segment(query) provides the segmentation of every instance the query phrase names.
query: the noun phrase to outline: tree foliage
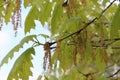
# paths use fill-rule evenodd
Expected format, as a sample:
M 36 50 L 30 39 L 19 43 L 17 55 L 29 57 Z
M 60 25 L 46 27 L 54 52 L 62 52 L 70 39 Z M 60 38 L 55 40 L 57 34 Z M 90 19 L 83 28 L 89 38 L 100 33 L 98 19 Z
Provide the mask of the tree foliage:
M 16 79 L 20 78 L 24 80 L 28 80 L 28 77 L 32 75 L 32 73 L 29 68 L 33 66 L 31 62 L 32 56 L 31 54 L 35 54 L 34 48 L 36 47 L 43 46 L 45 51 L 44 56 L 44 58 L 43 67 L 46 72 L 43 77 L 47 80 L 87 80 L 100 80 L 119 79 L 120 76 L 114 76 L 119 74 L 120 69 L 117 70 L 117 72 L 113 73 L 115 71 L 113 69 L 114 65 L 120 66 L 120 57 L 119 53 L 120 49 L 120 36 L 119 38 L 120 32 L 120 22 L 119 24 L 120 18 L 120 8 L 119 1 L 115 0 L 111 1 L 112 0 L 24 0 L 22 5 L 22 0 L 1 0 L 0 5 L 0 14 L 1 28 L 3 24 L 4 21 L 7 25 L 8 22 L 12 22 L 14 27 L 14 30 L 17 31 L 17 28 L 20 26 L 21 22 L 21 5 L 24 6 L 25 8 L 31 6 L 31 8 L 27 16 L 25 21 L 24 30 L 25 34 L 29 32 L 30 32 L 30 30 L 35 28 L 35 20 L 41 21 L 42 27 L 47 21 L 48 25 L 48 29 L 49 29 L 51 33 L 50 37 L 44 34 L 37 35 L 31 35 L 27 36 L 17 45 L 10 51 L 2 61 L 1 66 L 5 63 L 8 63 L 8 59 L 14 57 L 14 53 L 18 51 L 21 47 L 22 49 L 25 42 L 26 44 L 28 41 L 32 41 L 34 45 L 31 45 L 29 49 L 22 53 L 16 61 L 8 77 L 8 80 Z M 37 39 L 38 36 L 42 36 L 42 37 L 51 39 L 50 42 L 42 43 Z M 39 76 L 38 79 L 42 78 L 42 76 Z M 26 72 L 22 71 L 26 70 Z M 50 50 L 55 50 L 53 51 Z

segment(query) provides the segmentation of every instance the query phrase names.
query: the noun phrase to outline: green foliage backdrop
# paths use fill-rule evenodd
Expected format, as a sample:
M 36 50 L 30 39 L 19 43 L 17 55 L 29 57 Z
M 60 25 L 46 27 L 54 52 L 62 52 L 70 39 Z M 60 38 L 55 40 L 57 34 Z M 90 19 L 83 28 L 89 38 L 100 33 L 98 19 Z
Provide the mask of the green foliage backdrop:
M 51 36 L 44 34 L 39 33 L 39 35 L 30 35 L 23 38 L 20 43 L 13 48 L 5 57 L 2 61 L 0 66 L 1 66 L 5 63 L 8 63 L 8 58 L 12 59 L 14 57 L 14 53 L 19 51 L 20 48 L 23 48 L 23 45 L 28 42 L 31 41 L 33 42 L 29 49 L 28 49 L 22 53 L 21 54 L 16 61 L 8 76 L 8 80 L 12 80 L 13 78 L 17 80 L 20 78 L 23 80 L 28 80 L 32 73 L 30 69 L 33 66 L 31 61 L 32 59 L 32 53 L 34 56 L 35 52 L 34 48 L 36 47 L 43 46 L 45 51 L 43 60 L 44 60 L 43 64 L 43 68 L 45 72 L 43 76 L 39 76 L 38 79 L 39 80 L 44 77 L 45 80 L 112 80 L 116 79 L 119 80 L 120 76 L 115 76 L 120 74 L 119 73 L 120 69 L 116 70 L 115 74 L 113 71 L 114 65 L 120 66 L 120 21 L 120 9 L 119 0 L 65 0 L 0 0 L 0 27 L 2 28 L 3 23 L 9 24 L 7 23 L 12 22 L 15 31 L 17 34 L 17 30 L 21 23 L 21 6 L 27 7 L 31 7 L 31 8 L 26 18 L 24 28 L 24 34 L 28 33 L 31 29 L 35 29 L 35 20 L 37 20 L 41 22 L 42 26 L 44 26 L 46 22 L 48 24 L 48 28 L 51 32 Z M 41 36 L 45 38 L 51 40 L 45 43 L 41 43 L 37 38 L 37 37 Z

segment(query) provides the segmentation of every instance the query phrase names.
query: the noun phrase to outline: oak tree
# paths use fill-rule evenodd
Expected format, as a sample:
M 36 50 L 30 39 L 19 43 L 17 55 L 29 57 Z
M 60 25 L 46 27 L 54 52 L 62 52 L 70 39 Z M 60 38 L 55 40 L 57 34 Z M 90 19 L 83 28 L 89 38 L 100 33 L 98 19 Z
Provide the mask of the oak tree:
M 45 80 L 112 80 L 116 79 L 118 80 L 120 78 L 119 73 L 120 69 L 116 69 L 115 73 L 113 69 L 114 65 L 120 66 L 120 13 L 120 9 L 119 0 L 1 0 L 0 3 L 0 27 L 2 28 L 3 23 L 7 24 L 11 22 L 16 33 L 14 34 L 17 34 L 17 30 L 21 23 L 21 6 L 27 7 L 31 7 L 29 12 L 27 15 L 24 26 L 24 34 L 28 33 L 31 29 L 35 29 L 35 20 L 39 21 L 42 24 L 43 28 L 46 23 L 47 23 L 48 28 L 51 33 L 51 35 L 49 36 L 45 34 L 41 34 L 39 31 L 39 35 L 35 34 L 26 36 L 22 39 L 20 43 L 13 48 L 5 57 L 2 61 L 1 65 L 0 66 L 4 66 L 2 65 L 9 62 L 8 61 L 9 57 L 10 59 L 14 58 L 14 53 L 19 51 L 23 46 L 24 44 L 30 42 L 28 41 L 32 41 L 33 44 L 25 51 L 19 56 L 15 62 L 13 67 L 10 72 L 8 76 L 8 80 L 12 80 L 13 78 L 16 80 L 20 79 L 24 80 L 28 80 L 30 75 L 31 76 L 32 76 L 32 72 L 29 68 L 33 66 L 31 60 L 35 58 L 31 56 L 36 54 L 35 49 L 35 47 L 43 46 L 45 53 L 42 55 L 44 55 L 43 62 L 44 76 L 39 76 L 38 78 L 39 80 L 44 77 Z M 50 40 L 45 43 L 41 43 L 38 37 L 41 36 Z

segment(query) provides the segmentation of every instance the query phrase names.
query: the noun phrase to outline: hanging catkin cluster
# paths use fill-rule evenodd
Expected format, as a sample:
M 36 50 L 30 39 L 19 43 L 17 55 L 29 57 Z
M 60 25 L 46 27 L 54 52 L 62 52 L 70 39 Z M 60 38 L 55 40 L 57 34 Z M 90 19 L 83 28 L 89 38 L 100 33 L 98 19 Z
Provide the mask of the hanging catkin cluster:
M 0 15 L 0 31 L 2 27 L 4 22 L 7 24 L 9 23 L 7 22 L 11 22 L 12 23 L 14 27 L 13 28 L 15 31 L 15 35 L 17 32 L 17 30 L 20 25 L 21 27 L 21 6 L 22 0 L 6 0 L 1 3 L 3 3 L 0 7 L 0 8 L 4 10 L 1 10 Z
M 44 53 L 44 58 L 43 67 L 45 71 L 46 69 L 47 64 L 48 64 L 48 68 L 51 70 L 52 70 L 52 66 L 51 57 L 50 44 L 51 43 L 47 42 L 44 44 L 45 55 Z

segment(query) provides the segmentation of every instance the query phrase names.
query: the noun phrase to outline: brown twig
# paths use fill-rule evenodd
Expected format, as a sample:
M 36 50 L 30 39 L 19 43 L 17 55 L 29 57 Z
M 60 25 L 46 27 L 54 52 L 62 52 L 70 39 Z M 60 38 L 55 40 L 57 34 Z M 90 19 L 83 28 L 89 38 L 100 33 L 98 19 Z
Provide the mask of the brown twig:
M 33 47 L 37 47 L 35 46 L 43 45 L 44 47 L 44 44 L 40 43 L 38 39 L 36 37 L 35 40 L 32 41 L 34 42 L 32 46 Z
M 85 74 L 78 70 L 77 69 L 78 73 L 79 73 L 86 77 L 87 79 L 91 76 L 95 74 L 96 73 L 89 73 Z
M 96 45 L 92 45 L 93 48 L 105 48 L 106 50 L 107 46 L 102 46 Z M 120 49 L 120 46 L 114 46 L 112 47 L 110 48 L 112 49 Z
M 120 46 L 114 46 L 116 47 L 112 47 L 112 49 L 120 49 Z
M 120 40 L 119 36 L 118 38 L 109 39 L 99 40 L 96 42 L 107 41 L 116 41 Z M 90 41 L 93 42 L 95 41 Z
M 111 39 L 105 39 L 102 41 L 109 42 L 108 44 L 100 45 L 92 45 L 93 48 L 106 48 L 110 45 L 114 43 L 115 43 L 115 42 L 120 40 L 120 38 L 115 38 Z M 120 49 L 120 46 L 115 46 L 113 47 L 111 48 L 113 49 Z M 97 43 L 100 43 L 101 41 L 102 40 L 98 40 Z M 91 43 L 94 43 L 94 41 L 91 41 Z
M 75 32 L 71 34 L 70 34 L 67 36 L 63 38 L 59 39 L 59 41 L 63 41 L 65 39 L 69 38 L 71 36 L 79 33 L 85 29 L 90 25 L 95 22 L 95 21 L 100 19 L 105 12 L 105 10 L 106 12 L 108 8 L 109 9 L 111 5 L 112 7 L 112 4 L 117 0 L 113 0 L 101 13 L 99 16 L 100 17 L 96 17 L 92 20 L 85 24 L 84 25 L 82 28 Z M 51 42 L 50 45 L 50 46 L 56 43 L 58 41 L 53 41 L 55 42 Z
M 116 75 L 120 72 L 120 70 L 119 68 L 116 72 L 111 75 L 106 78 L 109 78 L 114 77 Z
M 100 18 L 105 12 L 116 0 L 114 0 L 103 10 L 98 18 Z

